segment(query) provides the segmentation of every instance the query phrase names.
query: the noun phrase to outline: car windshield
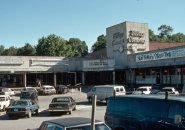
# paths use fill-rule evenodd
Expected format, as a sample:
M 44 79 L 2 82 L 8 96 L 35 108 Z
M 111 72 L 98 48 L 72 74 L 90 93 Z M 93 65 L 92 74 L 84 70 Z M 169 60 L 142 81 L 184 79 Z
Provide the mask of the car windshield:
M 165 88 L 161 90 L 163 91 L 161 92 L 167 92 L 165 91 L 169 92 L 172 92 L 172 89 Z
M 65 97 L 60 97 L 62 98 L 54 98 L 52 102 L 69 102 L 69 98 Z
M 84 125 L 86 126 L 82 126 L 70 127 L 65 130 L 91 130 L 91 125 Z M 95 126 L 95 130 L 110 130 L 109 127 L 108 127 L 104 124 L 96 124 Z
M 5 101 L 5 97 L 0 97 L 0 101 Z
M 145 88 L 138 88 L 137 91 L 147 91 L 147 89 Z
M 32 94 L 33 93 L 27 92 L 21 92 L 21 96 L 19 97 L 24 98 L 30 98 Z
M 28 104 L 28 102 L 26 101 L 14 101 L 12 105 L 13 106 L 19 105 L 23 106 L 27 106 Z

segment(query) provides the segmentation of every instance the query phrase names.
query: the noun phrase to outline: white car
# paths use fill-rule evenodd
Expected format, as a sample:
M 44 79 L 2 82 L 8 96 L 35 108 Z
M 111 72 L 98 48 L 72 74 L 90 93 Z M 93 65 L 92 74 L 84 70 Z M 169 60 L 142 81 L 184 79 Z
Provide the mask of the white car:
M 47 95 L 52 94 L 56 94 L 56 88 L 55 90 L 54 86 L 46 85 L 42 85 L 39 90 L 40 95 L 41 94 L 46 94 L 44 95 L 49 94 Z
M 4 95 L 8 95 L 12 96 L 16 94 L 15 93 L 12 89 L 8 88 L 1 87 L 0 89 L 0 93 Z
M 165 87 L 161 89 L 157 94 L 165 94 L 165 92 L 166 92 L 170 93 L 168 94 L 179 95 L 179 92 L 173 87 Z
M 141 86 L 143 87 L 139 87 L 132 93 L 135 94 L 150 94 L 152 87 L 150 86 Z
M 21 89 L 21 92 L 28 91 L 34 91 L 38 93 L 37 89 L 34 87 L 28 86 L 30 87 L 23 87 L 25 88 Z
M 11 99 L 9 95 L 0 95 L 0 111 L 5 111 L 6 108 L 10 105 L 11 101 Z

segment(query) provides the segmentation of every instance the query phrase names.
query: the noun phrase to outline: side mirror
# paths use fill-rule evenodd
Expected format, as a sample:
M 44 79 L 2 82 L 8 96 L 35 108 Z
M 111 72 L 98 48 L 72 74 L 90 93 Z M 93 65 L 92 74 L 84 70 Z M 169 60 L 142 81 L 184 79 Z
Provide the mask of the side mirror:
M 182 116 L 180 115 L 175 115 L 174 122 L 176 124 L 180 124 L 182 121 Z

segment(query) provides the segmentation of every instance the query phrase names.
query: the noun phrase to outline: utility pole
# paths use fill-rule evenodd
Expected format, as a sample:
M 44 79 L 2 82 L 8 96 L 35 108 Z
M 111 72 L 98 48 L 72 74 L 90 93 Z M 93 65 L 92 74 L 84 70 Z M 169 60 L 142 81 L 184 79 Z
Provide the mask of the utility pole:
M 91 120 L 91 130 L 95 130 L 95 119 L 96 105 L 96 95 L 93 95 L 92 98 L 92 107 Z

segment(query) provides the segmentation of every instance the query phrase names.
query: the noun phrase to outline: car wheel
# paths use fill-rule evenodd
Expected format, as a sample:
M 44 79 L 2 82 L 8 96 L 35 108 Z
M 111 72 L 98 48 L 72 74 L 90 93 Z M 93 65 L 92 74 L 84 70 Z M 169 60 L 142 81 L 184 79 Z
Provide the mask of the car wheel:
M 75 111 L 76 109 L 76 104 L 73 110 Z
M 38 112 L 39 114 L 38 110 L 38 108 L 35 112 L 37 116 Z
M 31 118 L 32 114 L 30 109 L 30 111 L 28 113 L 27 117 L 30 118 Z
M 89 103 L 92 103 L 92 97 L 89 97 L 88 100 Z

